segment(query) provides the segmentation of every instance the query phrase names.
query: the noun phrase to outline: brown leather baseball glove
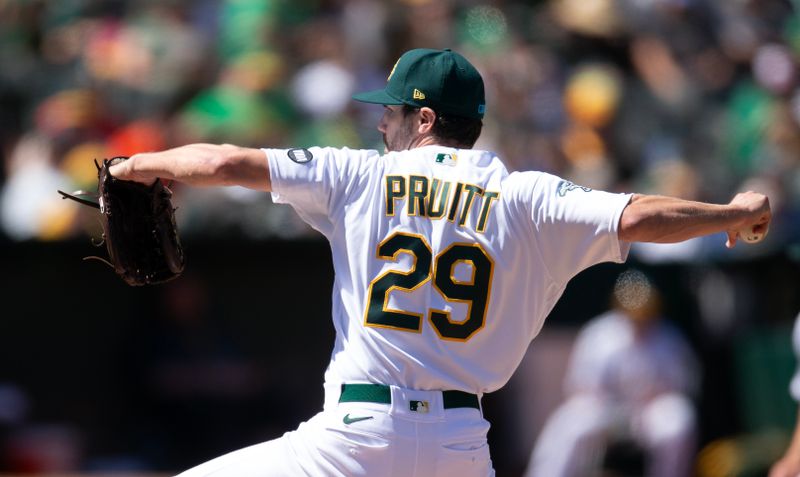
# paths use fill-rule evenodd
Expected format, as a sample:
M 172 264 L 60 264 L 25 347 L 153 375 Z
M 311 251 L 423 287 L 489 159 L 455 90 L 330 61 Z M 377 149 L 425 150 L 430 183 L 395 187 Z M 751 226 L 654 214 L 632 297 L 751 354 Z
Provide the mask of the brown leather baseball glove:
M 80 191 L 70 194 L 58 190 L 61 196 L 100 209 L 103 232 L 103 239 L 108 251 L 109 261 L 98 257 L 87 257 L 101 260 L 109 264 L 124 281 L 132 286 L 138 286 L 166 282 L 179 276 L 184 269 L 185 258 L 178 234 L 171 200 L 172 192 L 158 179 L 150 186 L 135 182 L 116 179 L 109 172 L 110 166 L 128 158 L 116 157 L 102 160 L 102 165 L 95 161 L 98 171 L 98 194 L 88 194 Z

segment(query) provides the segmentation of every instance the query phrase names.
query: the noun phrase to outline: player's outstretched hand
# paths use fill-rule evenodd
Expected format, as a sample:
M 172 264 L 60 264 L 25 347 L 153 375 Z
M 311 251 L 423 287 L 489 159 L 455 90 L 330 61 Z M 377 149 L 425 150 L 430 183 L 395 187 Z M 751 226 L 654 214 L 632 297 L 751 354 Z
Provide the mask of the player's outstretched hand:
M 738 193 L 729 204 L 733 209 L 741 214 L 741 220 L 737 221 L 734 227 L 727 230 L 728 239 L 727 237 L 726 247 L 730 248 L 734 247 L 738 239 L 746 234 L 749 237 L 748 242 L 758 242 L 765 236 L 768 230 L 771 219 L 771 210 L 768 197 L 763 194 L 751 191 L 746 192 Z
M 109 172 L 113 177 L 117 179 L 138 182 L 147 185 L 153 184 L 156 178 L 135 169 L 136 160 L 136 156 L 133 156 L 125 161 L 117 163 L 109 168 Z

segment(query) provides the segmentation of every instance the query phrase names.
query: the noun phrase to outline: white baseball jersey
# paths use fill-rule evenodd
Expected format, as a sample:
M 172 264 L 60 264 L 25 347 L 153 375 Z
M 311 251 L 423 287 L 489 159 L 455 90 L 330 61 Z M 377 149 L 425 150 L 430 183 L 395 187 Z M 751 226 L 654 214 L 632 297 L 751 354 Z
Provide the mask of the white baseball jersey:
M 629 246 L 617 239 L 618 222 L 631 195 L 594 191 L 542 172 L 509 172 L 492 152 L 429 146 L 381 155 L 377 151 L 323 148 L 281 150 L 265 149 L 268 158 L 274 201 L 291 204 L 301 217 L 330 240 L 335 274 L 331 309 L 337 337 L 325 379 L 329 385 L 357 382 L 378 383 L 422 390 L 460 390 L 479 394 L 494 391 L 507 382 L 571 278 L 585 268 L 603 261 L 625 261 Z
M 644 403 L 655 395 L 672 392 L 691 394 L 696 391 L 697 380 L 695 359 L 688 344 L 675 327 L 664 321 L 655 322 L 647 333 L 637 337 L 634 323 L 619 311 L 613 310 L 594 318 L 582 328 L 576 339 L 565 381 L 567 393 L 588 392 L 603 395 L 624 405 L 635 405 Z

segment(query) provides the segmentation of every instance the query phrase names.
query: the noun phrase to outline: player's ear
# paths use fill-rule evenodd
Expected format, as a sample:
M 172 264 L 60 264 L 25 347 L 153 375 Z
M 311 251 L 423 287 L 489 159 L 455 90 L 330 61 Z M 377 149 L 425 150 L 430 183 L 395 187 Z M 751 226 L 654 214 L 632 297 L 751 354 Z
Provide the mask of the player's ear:
M 418 133 L 423 134 L 431 133 L 434 123 L 436 119 L 436 113 L 430 108 L 426 107 L 422 107 L 419 111 L 418 122 Z

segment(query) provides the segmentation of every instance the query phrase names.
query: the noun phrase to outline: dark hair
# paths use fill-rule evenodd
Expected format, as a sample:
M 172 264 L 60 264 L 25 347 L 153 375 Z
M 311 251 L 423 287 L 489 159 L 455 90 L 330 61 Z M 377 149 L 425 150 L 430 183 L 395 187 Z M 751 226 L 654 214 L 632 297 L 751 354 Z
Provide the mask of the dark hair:
M 442 142 L 442 145 L 450 146 L 472 148 L 477 141 L 481 133 L 483 124 L 481 119 L 470 118 L 454 115 L 436 113 L 436 119 L 433 125 L 432 133 Z M 420 108 L 403 104 L 402 111 L 404 116 L 419 110 Z

